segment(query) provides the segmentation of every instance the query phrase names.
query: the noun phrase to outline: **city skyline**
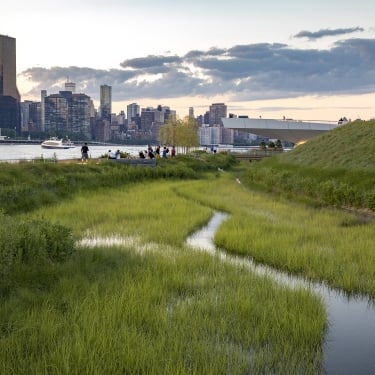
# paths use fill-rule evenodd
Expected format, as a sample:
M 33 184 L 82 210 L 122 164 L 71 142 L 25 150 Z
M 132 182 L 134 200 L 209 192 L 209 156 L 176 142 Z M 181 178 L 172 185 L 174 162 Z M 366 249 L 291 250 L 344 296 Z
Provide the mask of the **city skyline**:
M 0 16 L 0 33 L 17 39 L 17 82 L 22 100 L 39 100 L 41 90 L 56 92 L 62 90 L 67 79 L 76 83 L 78 92 L 87 93 L 99 107 L 100 85 L 112 86 L 112 112 L 119 112 L 132 102 L 145 106 L 167 105 L 176 109 L 180 117 L 187 115 L 190 107 L 194 107 L 196 115 L 203 114 L 212 103 L 225 102 L 229 112 L 255 117 L 272 118 L 290 117 L 298 119 L 335 120 L 341 117 L 370 119 L 375 116 L 375 30 L 372 19 L 375 11 L 375 4 L 370 1 L 316 1 L 312 5 L 291 0 L 280 2 L 268 0 L 261 3 L 241 0 L 224 3 L 207 0 L 203 4 L 197 0 L 178 2 L 163 0 L 156 6 L 150 0 L 141 0 L 134 4 L 129 1 L 110 0 L 103 4 L 95 0 L 73 3 L 69 0 L 56 4 L 43 0 L 32 2 L 6 0 Z

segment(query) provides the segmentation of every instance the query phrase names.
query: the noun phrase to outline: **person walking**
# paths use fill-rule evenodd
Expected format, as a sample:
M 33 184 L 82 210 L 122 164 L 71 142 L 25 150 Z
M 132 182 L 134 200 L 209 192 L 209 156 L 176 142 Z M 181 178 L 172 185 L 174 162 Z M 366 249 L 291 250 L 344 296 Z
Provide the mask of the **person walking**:
M 87 163 L 88 159 L 88 155 L 89 149 L 87 143 L 85 142 L 83 146 L 82 144 L 81 151 L 81 157 L 82 163 Z

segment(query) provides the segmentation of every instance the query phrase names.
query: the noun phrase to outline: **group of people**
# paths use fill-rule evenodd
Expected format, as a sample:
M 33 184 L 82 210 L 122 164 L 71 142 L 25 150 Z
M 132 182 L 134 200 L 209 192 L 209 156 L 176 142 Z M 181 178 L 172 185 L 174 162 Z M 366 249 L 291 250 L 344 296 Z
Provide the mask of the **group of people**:
M 110 159 L 120 159 L 121 157 L 121 153 L 119 149 L 115 152 L 111 150 L 108 151 L 107 158 Z
M 156 158 L 167 158 L 169 154 L 172 158 L 176 156 L 176 149 L 174 145 L 172 147 L 170 152 L 169 147 L 165 146 L 161 149 L 160 145 L 155 146 L 155 149 L 149 144 L 147 150 L 139 152 L 139 157 L 143 159 L 147 158 L 151 159 Z M 82 163 L 87 163 L 89 157 L 88 152 L 89 154 L 89 148 L 86 142 L 81 146 L 81 157 Z M 119 149 L 115 152 L 111 150 L 108 150 L 107 159 L 121 159 L 121 153 Z
M 159 145 L 155 146 L 155 149 L 150 145 L 149 144 L 147 150 L 139 152 L 139 157 L 143 159 L 147 158 L 151 159 L 156 158 L 167 158 L 169 153 L 170 153 L 171 157 L 175 157 L 176 155 L 176 149 L 173 145 L 170 152 L 169 149 L 167 146 L 164 146 L 162 150 Z

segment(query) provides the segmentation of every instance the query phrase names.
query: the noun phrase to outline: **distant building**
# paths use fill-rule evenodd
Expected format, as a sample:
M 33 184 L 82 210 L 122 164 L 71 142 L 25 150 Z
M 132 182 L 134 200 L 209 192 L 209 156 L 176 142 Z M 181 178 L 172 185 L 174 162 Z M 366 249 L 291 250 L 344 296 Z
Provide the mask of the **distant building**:
M 208 111 L 207 110 L 203 116 L 203 124 L 209 124 L 210 120 L 210 112 Z
M 112 108 L 112 87 L 107 85 L 101 85 L 100 88 L 100 118 L 104 120 L 105 119 L 109 121 L 111 121 Z
M 45 111 L 45 131 L 59 135 L 79 134 L 87 139 L 91 139 L 91 127 L 93 112 L 93 103 L 89 96 L 85 94 L 74 94 L 70 91 L 60 91 L 59 94 L 53 94 L 45 97 L 44 101 Z
M 223 103 L 213 103 L 209 108 L 209 122 L 210 126 L 217 125 L 223 125 L 221 119 L 227 117 L 227 106 Z
M 155 120 L 155 109 L 151 107 L 146 107 L 148 108 L 142 108 L 141 113 L 141 130 L 144 131 L 150 131 L 152 127 Z
M 200 145 L 204 146 L 217 145 L 221 143 L 222 143 L 222 134 L 221 130 L 223 130 L 219 127 L 211 127 L 208 126 L 204 127 L 200 127 L 199 130 L 199 141 Z
M 45 90 L 41 90 L 41 115 L 40 113 L 41 119 L 41 123 L 40 130 L 44 132 L 45 130 L 45 99 L 47 95 L 47 91 Z
M 20 107 L 19 108 L 20 96 L 16 83 L 16 39 L 11 37 L 0 35 L 0 128 L 7 128 L 19 132 L 21 124 Z
M 16 39 L 6 36 L 0 35 L 0 96 L 9 96 L 15 99 L 19 102 L 20 100 L 20 95 L 16 83 Z
M 128 126 L 131 122 L 135 122 L 135 119 L 140 116 L 140 106 L 136 103 L 132 103 L 128 105 L 127 106 L 127 112 Z

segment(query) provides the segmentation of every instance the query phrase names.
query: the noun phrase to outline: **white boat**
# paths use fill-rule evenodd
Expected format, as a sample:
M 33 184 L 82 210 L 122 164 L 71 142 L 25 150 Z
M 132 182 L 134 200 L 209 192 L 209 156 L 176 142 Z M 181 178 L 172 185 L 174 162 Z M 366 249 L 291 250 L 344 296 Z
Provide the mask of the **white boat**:
M 70 140 L 64 141 L 63 139 L 59 139 L 55 137 L 45 140 L 41 145 L 42 148 L 51 149 L 67 149 L 76 147 Z

